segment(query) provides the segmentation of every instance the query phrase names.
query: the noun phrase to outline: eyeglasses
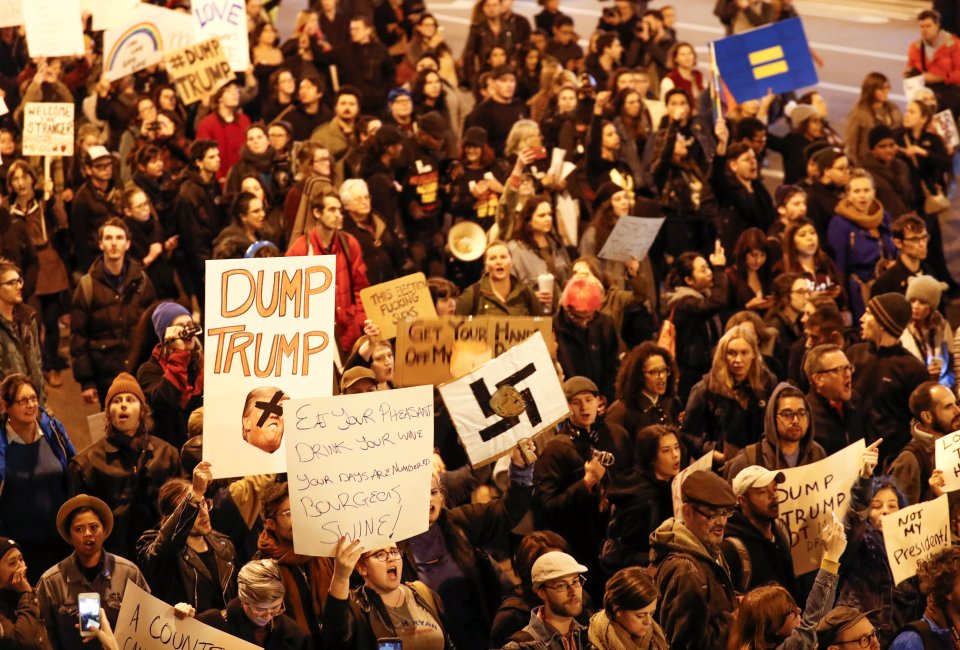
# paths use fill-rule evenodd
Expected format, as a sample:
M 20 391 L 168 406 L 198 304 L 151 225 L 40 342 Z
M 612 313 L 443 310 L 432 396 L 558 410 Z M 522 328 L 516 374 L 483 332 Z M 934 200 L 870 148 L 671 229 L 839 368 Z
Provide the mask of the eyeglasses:
M 819 371 L 817 374 L 831 374 L 836 373 L 842 375 L 848 373 L 848 372 L 852 374 L 854 371 L 854 365 L 849 363 L 843 365 L 832 368 Z
M 397 548 L 393 548 L 388 550 L 380 550 L 367 556 L 368 558 L 372 558 L 380 562 L 385 562 L 389 559 L 397 560 L 402 559 L 402 552 Z
M 34 395 L 14 400 L 13 404 L 23 407 L 33 404 L 39 404 L 38 395 Z
M 562 582 L 551 584 L 553 585 L 543 584 L 542 586 L 555 592 L 559 593 L 574 590 L 583 586 L 586 582 L 586 578 L 583 575 L 575 577 L 571 582 Z
M 24 279 L 20 276 L 4 282 L 0 282 L 0 286 L 17 286 L 22 287 L 24 284 Z
M 842 642 L 834 641 L 832 645 L 845 645 L 854 643 L 858 643 L 861 648 L 869 648 L 874 640 L 878 641 L 878 633 L 875 628 L 871 633 L 862 636 L 857 639 Z
M 905 237 L 903 240 L 904 242 L 917 243 L 924 243 L 930 241 L 930 237 L 929 233 L 924 235 L 921 235 L 909 237 Z
M 809 412 L 805 409 L 799 409 L 795 411 L 791 410 L 784 410 L 777 413 L 777 416 L 783 420 L 788 422 L 796 419 L 801 420 L 806 420 L 809 416 Z
M 706 512 L 694 506 L 693 510 L 701 516 L 709 520 L 725 519 L 730 517 L 736 510 L 736 508 L 730 508 L 718 511 Z
M 644 371 L 644 374 L 649 377 L 660 378 L 669 376 L 671 374 L 671 370 L 668 368 L 661 368 L 648 371 Z
M 203 509 L 207 511 L 211 511 L 213 507 L 213 500 L 209 498 L 206 498 L 198 504 L 198 507 Z
M 279 605 L 272 607 L 259 607 L 248 603 L 244 603 L 253 615 L 260 617 L 265 617 L 269 616 L 273 617 L 281 615 L 285 612 L 285 605 L 282 601 Z

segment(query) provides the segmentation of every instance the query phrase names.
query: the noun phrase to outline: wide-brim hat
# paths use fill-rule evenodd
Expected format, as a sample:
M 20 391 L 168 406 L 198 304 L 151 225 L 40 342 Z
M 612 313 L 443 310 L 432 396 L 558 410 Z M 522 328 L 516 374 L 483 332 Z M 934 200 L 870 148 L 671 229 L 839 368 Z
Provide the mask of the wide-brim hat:
M 79 494 L 66 501 L 57 512 L 56 523 L 57 529 L 63 539 L 70 545 L 69 524 L 67 520 L 70 515 L 79 508 L 90 508 L 96 512 L 104 528 L 104 539 L 108 538 L 112 531 L 114 520 L 110 507 L 103 501 L 96 497 L 84 494 Z

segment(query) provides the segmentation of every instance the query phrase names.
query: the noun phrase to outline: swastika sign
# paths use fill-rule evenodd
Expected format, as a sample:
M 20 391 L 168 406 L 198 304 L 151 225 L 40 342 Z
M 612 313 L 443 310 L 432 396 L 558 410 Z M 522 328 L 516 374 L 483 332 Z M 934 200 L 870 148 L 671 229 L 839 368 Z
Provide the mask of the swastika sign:
M 525 341 L 486 363 L 477 370 L 439 388 L 441 394 L 472 465 L 476 467 L 489 463 L 510 452 L 521 440 L 532 437 L 567 417 L 569 413 L 567 402 L 542 335 L 538 331 Z

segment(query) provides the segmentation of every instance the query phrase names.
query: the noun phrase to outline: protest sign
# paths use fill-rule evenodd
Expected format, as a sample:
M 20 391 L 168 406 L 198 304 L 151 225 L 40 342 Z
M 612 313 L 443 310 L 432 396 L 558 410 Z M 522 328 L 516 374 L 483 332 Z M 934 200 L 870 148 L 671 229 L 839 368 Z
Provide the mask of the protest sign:
M 0 0 L 0 27 L 20 26 L 24 23 L 23 15 L 21 6 L 22 0 Z
M 288 440 L 286 449 L 295 552 L 299 554 L 332 557 L 339 539 L 344 536 L 351 540 L 360 539 L 365 549 L 373 549 L 409 538 L 425 531 L 428 525 L 434 432 L 433 390 L 429 385 L 409 388 L 332 397 L 290 400 L 283 408 Z
M 257 646 L 202 623 L 193 617 L 179 619 L 175 617 L 173 606 L 156 598 L 129 579 L 124 589 L 123 599 L 114 632 L 119 647 L 126 649 L 171 648 L 214 650 L 260 650 Z M 170 575 L 168 579 L 179 579 Z
M 423 273 L 416 273 L 401 278 L 362 289 L 360 295 L 366 315 L 380 328 L 382 338 L 390 339 L 397 337 L 397 324 L 407 318 L 418 318 L 437 319 L 437 314 Z
M 171 79 L 175 81 L 177 93 L 184 104 L 188 105 L 213 95 L 225 83 L 236 77 L 227 60 L 218 38 L 210 39 L 164 55 L 164 61 L 167 72 Z
M 639 261 L 644 259 L 666 218 L 653 218 L 625 216 L 619 218 L 601 250 L 598 256 L 604 259 L 622 262 L 626 262 L 633 258 Z
M 933 500 L 916 504 L 884 516 L 880 519 L 888 561 L 895 585 L 916 575 L 918 562 L 928 558 L 940 550 L 950 547 L 951 543 L 948 497 L 944 494 Z
M 569 413 L 567 401 L 542 334 L 537 331 L 528 339 L 486 363 L 480 369 L 438 388 L 471 463 L 475 467 L 491 462 L 513 450 L 520 441 L 530 438 L 567 417 Z
M 186 47 L 197 40 L 195 22 L 188 14 L 144 3 L 140 3 L 125 13 L 122 20 L 117 20 L 113 26 L 105 31 L 103 37 L 103 77 L 111 82 L 161 62 L 164 52 L 178 50 Z
M 944 491 L 949 492 L 960 489 L 960 431 L 955 431 L 941 437 L 935 441 L 935 468 L 943 471 L 944 485 Z
M 23 22 L 25 27 L 28 51 L 31 58 L 44 57 L 81 56 L 85 51 L 82 17 L 79 0 L 23 0 L 21 7 Z
M 464 317 L 451 316 L 434 319 L 417 319 L 399 324 L 397 333 L 395 385 L 402 386 L 430 384 L 438 385 L 463 376 L 538 332 L 542 334 L 552 355 L 555 349 L 551 319 L 540 317 Z
M 960 146 L 960 132 L 958 132 L 957 125 L 950 110 L 948 109 L 935 114 L 932 118 L 932 123 L 936 131 L 944 141 L 948 149 L 954 149 Z
M 819 567 L 823 551 L 822 528 L 831 521 L 833 513 L 842 522 L 849 508 L 850 490 L 857 478 L 866 446 L 862 439 L 826 458 L 811 464 L 782 470 L 786 479 L 777 488 L 780 505 L 780 518 L 790 531 L 791 539 L 791 551 L 796 575 L 802 575 Z
M 218 36 L 232 70 L 237 73 L 245 72 L 250 65 L 246 11 L 244 0 L 193 0 L 191 5 L 200 40 Z
M 671 488 L 674 518 L 683 522 L 682 511 L 682 495 L 681 491 L 682 485 L 689 474 L 699 470 L 710 471 L 712 468 L 713 452 L 709 451 L 680 472 L 674 477 L 671 483 Z
M 92 14 L 92 30 L 96 32 L 115 27 L 123 22 L 129 13 L 134 11 L 140 0 L 81 0 L 81 11 Z
M 70 103 L 38 102 L 28 102 L 24 106 L 23 154 L 29 156 L 72 156 L 74 147 L 74 105 Z
M 333 377 L 335 256 L 315 256 L 206 261 L 206 329 L 204 343 L 204 431 L 203 460 L 210 461 L 216 478 L 287 471 L 284 447 L 284 404 L 287 399 L 331 395 Z
M 924 79 L 922 75 L 917 75 L 915 76 L 907 77 L 903 79 L 903 86 L 904 94 L 908 101 L 912 101 L 916 93 L 926 87 Z

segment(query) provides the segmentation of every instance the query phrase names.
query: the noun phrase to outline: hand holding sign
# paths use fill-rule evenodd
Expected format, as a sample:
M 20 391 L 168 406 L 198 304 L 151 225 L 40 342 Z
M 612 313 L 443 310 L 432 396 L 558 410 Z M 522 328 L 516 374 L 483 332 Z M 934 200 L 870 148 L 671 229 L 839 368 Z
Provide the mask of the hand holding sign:
M 936 439 L 935 444 L 935 468 L 941 471 L 940 475 L 942 480 L 938 481 L 938 487 L 944 492 L 949 492 L 960 489 L 960 431 L 955 431 Z
M 824 551 L 823 558 L 838 563 L 847 545 L 847 539 L 845 529 L 842 523 L 834 512 L 833 514 L 832 521 L 825 525 L 823 529 L 823 541 Z

